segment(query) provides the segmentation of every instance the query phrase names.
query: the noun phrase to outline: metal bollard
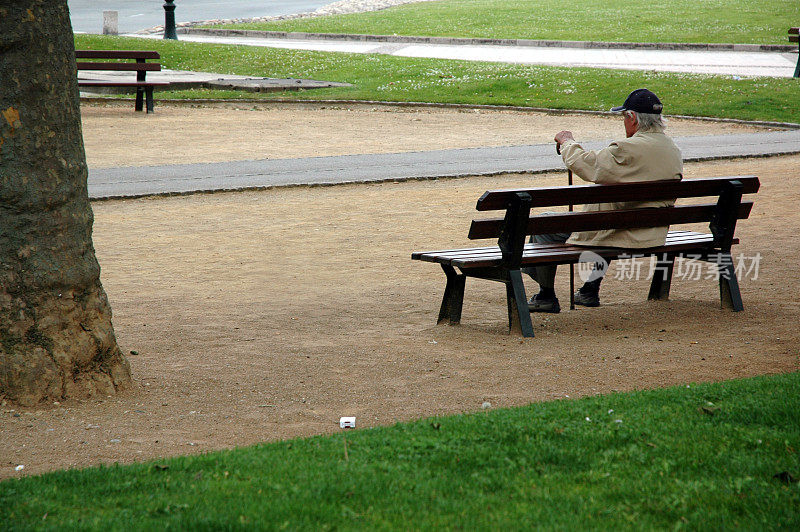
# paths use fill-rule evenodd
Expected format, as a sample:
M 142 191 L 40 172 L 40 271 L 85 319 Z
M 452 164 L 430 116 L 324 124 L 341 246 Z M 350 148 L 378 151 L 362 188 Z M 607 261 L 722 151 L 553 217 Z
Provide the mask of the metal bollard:
M 176 31 L 175 18 L 174 12 L 176 7 L 174 4 L 174 0 L 165 0 L 166 3 L 163 6 L 165 13 L 164 39 L 171 39 L 176 40 L 178 39 Z

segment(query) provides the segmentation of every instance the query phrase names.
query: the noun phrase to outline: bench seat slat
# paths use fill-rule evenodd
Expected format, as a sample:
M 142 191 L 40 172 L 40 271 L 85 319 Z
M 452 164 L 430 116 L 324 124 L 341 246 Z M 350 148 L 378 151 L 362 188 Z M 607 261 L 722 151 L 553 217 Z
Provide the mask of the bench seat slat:
M 412 259 L 416 260 L 420 260 L 423 255 L 455 254 L 460 253 L 486 251 L 499 249 L 496 245 L 495 246 L 491 246 L 472 248 L 463 248 L 447 250 L 435 250 L 412 253 Z M 672 230 L 668 232 L 667 240 L 668 244 L 672 239 L 680 237 L 690 237 L 694 235 L 700 235 L 706 233 L 699 233 L 691 231 L 681 230 Z M 537 244 L 540 246 L 563 246 L 563 244 Z M 531 246 L 534 244 L 526 244 L 526 246 Z
M 646 255 L 708 249 L 713 242 L 713 235 L 705 233 L 675 231 L 669 233 L 665 245 L 657 248 L 633 249 L 576 246 L 557 243 L 549 244 L 526 244 L 522 258 L 522 265 L 527 266 L 543 263 L 564 263 L 575 262 L 583 251 L 592 251 L 605 258 L 615 258 L 620 256 L 642 254 Z M 492 247 L 416 253 L 411 256 L 417 260 L 446 264 L 463 269 L 489 267 L 499 265 L 502 259 L 500 248 Z M 734 239 L 734 244 L 738 243 L 738 239 Z
M 425 252 L 416 252 L 412 254 L 412 259 L 417 260 L 428 260 L 429 257 L 435 257 L 441 259 L 456 259 L 468 256 L 477 256 L 483 254 L 490 254 L 494 253 L 499 254 L 499 249 L 496 245 L 487 247 L 429 251 Z M 704 237 L 708 234 L 689 231 L 677 230 L 669 232 L 666 241 L 666 245 L 678 243 L 687 240 L 695 240 L 700 237 Z M 560 249 L 565 247 L 565 244 L 559 243 L 547 243 L 539 244 L 527 243 L 524 249 L 527 250 L 535 248 L 542 251 L 556 248 Z M 592 249 L 584 246 L 573 246 L 574 248 L 583 250 Z
M 530 250 L 523 253 L 521 266 L 534 266 L 540 264 L 564 264 L 577 262 L 581 254 L 588 250 L 598 254 L 608 260 L 615 259 L 621 256 L 632 256 L 641 255 L 648 256 L 653 254 L 672 253 L 706 250 L 714 239 L 710 235 L 708 239 L 691 242 L 687 241 L 644 250 L 628 250 L 616 248 L 573 248 L 567 247 L 561 250 L 552 249 L 544 250 Z M 501 257 L 499 251 L 495 257 L 477 257 L 473 259 L 460 258 L 448 261 L 450 265 L 462 269 L 491 267 L 500 265 Z
M 592 184 L 541 188 L 487 191 L 478 200 L 476 209 L 482 211 L 506 209 L 513 194 L 520 192 L 528 192 L 531 196 L 531 208 L 596 203 L 619 202 L 710 196 L 718 196 L 724 184 L 733 179 L 739 180 L 743 186 L 743 195 L 757 192 L 760 185 L 757 176 L 732 176 L 719 178 L 686 179 L 679 181 L 657 181 L 617 184 Z
M 623 255 L 672 253 L 683 251 L 707 249 L 713 241 L 711 234 L 704 237 L 693 240 L 676 241 L 661 247 L 636 250 L 629 250 L 617 248 L 597 248 L 573 246 L 566 246 L 562 244 L 551 245 L 529 244 L 523 253 L 522 262 L 523 266 L 541 263 L 560 263 L 575 262 L 583 251 L 592 251 L 606 258 L 613 258 Z M 428 254 L 419 256 L 418 260 L 446 264 L 464 269 L 482 267 L 498 266 L 501 261 L 501 253 L 498 247 L 493 250 L 474 254 L 450 255 Z M 734 244 L 738 243 L 738 239 L 734 239 Z

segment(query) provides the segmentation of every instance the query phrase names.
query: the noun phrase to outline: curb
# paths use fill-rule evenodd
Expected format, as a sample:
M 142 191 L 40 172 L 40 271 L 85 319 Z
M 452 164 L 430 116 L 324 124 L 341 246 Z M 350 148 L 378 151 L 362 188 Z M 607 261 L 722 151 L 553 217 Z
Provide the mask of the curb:
M 510 111 L 554 114 L 558 115 L 577 114 L 608 116 L 615 116 L 619 113 L 607 111 L 550 108 L 522 106 L 415 102 L 401 102 L 362 100 L 315 100 L 263 98 L 223 99 L 178 99 L 160 100 L 165 104 L 176 105 L 192 105 L 217 103 L 232 104 L 275 104 L 318 106 L 337 105 L 395 107 L 402 108 L 427 108 L 485 110 L 490 111 Z M 800 129 L 800 123 L 788 123 L 773 121 L 762 121 L 727 118 L 664 114 L 665 119 L 671 118 L 746 125 L 765 127 L 772 127 L 791 130 Z M 134 98 L 81 97 L 81 102 L 92 103 L 133 102 Z
M 204 28 L 178 28 L 177 34 L 229 37 L 264 38 L 295 40 L 333 40 L 338 41 L 452 45 L 477 45 L 598 49 L 624 49 L 706 51 L 763 52 L 794 52 L 798 48 L 793 45 L 782 45 L 718 43 L 646 43 L 624 42 L 542 40 L 530 39 L 508 39 L 441 37 L 322 33 L 292 32 Z

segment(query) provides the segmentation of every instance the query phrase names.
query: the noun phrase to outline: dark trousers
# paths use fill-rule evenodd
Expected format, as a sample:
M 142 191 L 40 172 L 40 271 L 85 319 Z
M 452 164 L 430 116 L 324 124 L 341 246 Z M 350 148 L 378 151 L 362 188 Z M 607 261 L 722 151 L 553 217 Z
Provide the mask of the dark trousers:
M 552 265 L 542 266 L 523 268 L 522 272 L 527 274 L 535 281 L 539 284 L 541 290 L 546 293 L 554 293 L 554 284 L 558 266 Z M 551 234 L 531 235 L 530 242 L 539 244 L 558 243 L 563 243 L 567 241 L 572 233 L 555 233 Z M 580 290 L 584 293 L 598 293 L 602 277 L 595 280 L 586 282 Z
M 522 269 L 523 273 L 530 275 L 533 280 L 535 280 L 544 291 L 554 290 L 554 283 L 557 271 L 557 266 L 553 265 L 548 266 L 544 266 L 530 267 Z M 564 243 L 571 235 L 571 233 L 555 233 L 553 234 L 539 234 L 531 235 L 530 242 L 539 244 L 554 243 Z

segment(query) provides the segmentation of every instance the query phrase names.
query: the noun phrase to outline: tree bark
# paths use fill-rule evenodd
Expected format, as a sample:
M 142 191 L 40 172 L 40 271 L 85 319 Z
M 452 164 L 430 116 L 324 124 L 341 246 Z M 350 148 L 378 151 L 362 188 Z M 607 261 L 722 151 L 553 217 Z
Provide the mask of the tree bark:
M 0 3 L 0 397 L 26 406 L 49 400 L 111 394 L 130 383 L 130 366 L 116 343 L 108 301 L 99 279 L 100 270 L 91 239 L 93 217 L 87 191 L 87 171 L 82 135 L 73 38 L 66 0 L 18 0 Z

